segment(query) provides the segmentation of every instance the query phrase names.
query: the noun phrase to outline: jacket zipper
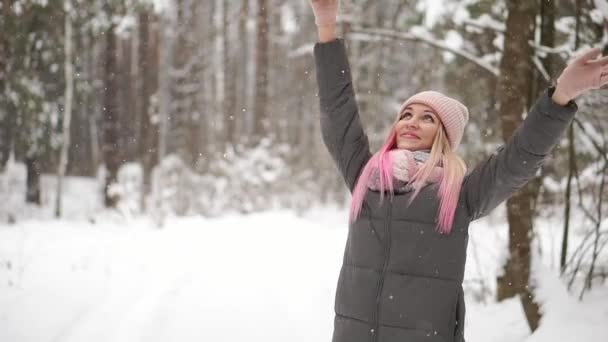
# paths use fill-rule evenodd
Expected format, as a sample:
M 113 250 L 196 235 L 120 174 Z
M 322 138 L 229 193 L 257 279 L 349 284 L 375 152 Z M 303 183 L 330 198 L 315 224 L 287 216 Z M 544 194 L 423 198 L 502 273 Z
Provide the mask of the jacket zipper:
M 390 233 L 390 226 L 392 211 L 392 202 L 389 202 L 387 219 L 385 225 L 385 241 L 386 239 L 385 255 L 383 267 L 379 282 L 378 290 L 376 298 L 376 310 L 374 320 L 374 325 L 372 333 L 372 342 L 376 342 L 378 338 L 379 321 L 380 303 L 384 280 L 387 268 L 390 255 L 391 238 Z

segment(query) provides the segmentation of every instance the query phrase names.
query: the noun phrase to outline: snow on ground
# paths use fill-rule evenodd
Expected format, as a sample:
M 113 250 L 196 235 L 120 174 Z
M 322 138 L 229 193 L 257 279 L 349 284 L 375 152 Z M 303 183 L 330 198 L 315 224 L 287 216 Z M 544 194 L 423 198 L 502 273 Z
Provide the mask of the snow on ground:
M 213 220 L 179 218 L 160 231 L 144 220 L 132 222 L 127 226 L 78 224 L 63 222 L 29 222 L 0 229 L 0 341 L 287 341 L 318 341 L 327 339 L 333 319 L 332 305 L 335 282 L 340 264 L 344 237 L 344 229 L 333 229 L 281 212 L 255 215 L 246 218 L 232 217 Z
M 11 225 L 0 225 L 0 341 L 20 342 L 135 341 L 261 341 L 268 342 L 301 341 L 330 341 L 332 332 L 334 292 L 346 237 L 346 211 L 332 208 L 312 210 L 302 217 L 287 210 L 211 219 L 197 217 L 171 219 L 161 230 L 147 218 L 130 220 L 104 219 L 99 215 L 94 223 L 89 222 L 90 215 L 77 215 L 67 220 L 31 219 Z M 543 246 L 545 263 L 536 267 L 535 273 L 539 281 L 537 292 L 545 313 L 539 329 L 531 336 L 519 302 L 513 298 L 496 304 L 482 288 L 494 291 L 494 279 L 505 256 L 506 228 L 501 217 L 491 217 L 471 225 L 465 283 L 467 307 L 466 341 L 527 342 L 608 341 L 608 286 L 598 286 L 580 302 L 568 292 L 552 267 L 556 249 Z M 553 236 L 541 231 L 555 230 L 554 225 L 542 221 L 539 228 L 543 237 Z M 559 243 L 559 239 L 545 238 L 542 245 Z M 65 201 L 75 209 L 79 204 L 73 198 Z M 80 204 L 93 209 L 93 203 L 83 199 Z
M 149 221 L 141 219 L 125 224 L 58 221 L 33 221 L 0 227 L 0 341 L 255 341 L 329 341 L 331 337 L 335 284 L 341 262 L 346 230 L 345 212 L 317 212 L 304 217 L 281 211 L 239 217 L 235 216 L 217 219 L 189 218 L 175 219 L 163 229 L 158 229 Z M 547 312 L 541 328 L 526 341 L 580 341 L 605 341 L 608 336 L 608 291 L 604 289 L 591 292 L 582 304 L 569 296 L 559 279 L 549 269 L 543 269 L 540 291 L 547 302 L 544 308 Z M 468 298 L 467 341 L 523 341 L 530 335 L 517 300 L 482 305 Z M 482 237 L 491 229 L 477 226 L 471 229 L 473 239 Z M 469 256 L 467 275 L 472 278 L 476 273 L 473 257 Z

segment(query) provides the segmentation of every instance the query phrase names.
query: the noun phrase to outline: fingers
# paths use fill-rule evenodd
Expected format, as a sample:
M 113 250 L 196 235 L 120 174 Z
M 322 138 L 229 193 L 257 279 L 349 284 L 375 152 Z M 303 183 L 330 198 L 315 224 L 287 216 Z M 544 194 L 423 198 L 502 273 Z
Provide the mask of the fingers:
M 608 56 L 604 56 L 604 57 L 598 59 L 592 60 L 588 60 L 585 64 L 585 65 L 594 66 L 604 66 L 608 65 Z
M 597 47 L 595 47 L 585 52 L 581 55 L 575 58 L 575 61 L 583 63 L 587 63 L 587 62 L 592 60 L 598 56 L 601 52 L 601 48 Z
M 602 74 L 600 77 L 600 87 L 602 87 L 608 84 L 608 71 L 606 74 Z
M 605 67 L 602 67 L 600 75 L 600 88 L 608 83 L 608 66 L 603 66 Z

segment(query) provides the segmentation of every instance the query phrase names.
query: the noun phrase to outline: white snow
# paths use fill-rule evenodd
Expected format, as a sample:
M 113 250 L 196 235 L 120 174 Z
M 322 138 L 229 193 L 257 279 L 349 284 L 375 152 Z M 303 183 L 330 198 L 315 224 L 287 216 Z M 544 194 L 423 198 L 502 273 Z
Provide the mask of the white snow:
M 433 27 L 437 21 L 438 17 L 442 15 L 445 8 L 444 1 L 442 0 L 428 0 L 422 1 L 417 3 L 417 9 L 425 13 L 424 25 L 428 27 Z
M 131 221 L 129 225 L 72 223 L 63 221 L 49 222 L 29 222 L 0 229 L 0 341 L 243 341 L 318 341 L 328 338 L 333 320 L 332 301 L 344 243 L 344 229 L 327 227 L 310 219 L 299 219 L 288 213 L 275 212 L 244 217 L 229 217 L 211 220 L 197 218 L 177 219 L 162 230 L 153 229 L 153 224 L 144 220 Z
M 259 341 L 270 342 L 331 340 L 335 286 L 341 264 L 346 235 L 347 211 L 333 208 L 319 208 L 301 216 L 288 211 L 274 211 L 243 216 L 233 214 L 211 219 L 198 217 L 170 218 L 161 230 L 149 218 L 109 219 L 101 213 L 95 216 L 95 225 L 81 215 L 61 220 L 39 219 L 19 220 L 13 225 L 0 225 L 0 341 L 22 342 L 125 341 Z M 576 293 L 569 294 L 550 261 L 557 251 L 544 246 L 543 264 L 535 265 L 534 273 L 538 283 L 537 293 L 544 315 L 540 328 L 531 335 L 518 300 L 512 299 L 497 303 L 481 289 L 485 286 L 493 294 L 495 278 L 505 257 L 506 247 L 506 226 L 499 207 L 495 215 L 471 225 L 467 267 L 464 282 L 467 304 L 466 341 L 528 341 L 533 342 L 608 341 L 608 286 L 599 284 L 579 302 Z M 543 237 L 543 244 L 558 244 L 560 239 L 550 239 L 547 231 L 562 232 L 553 224 L 540 222 L 538 234 Z M 79 196 L 83 211 L 89 210 L 95 191 L 69 192 L 66 196 Z M 68 189 L 74 189 L 74 182 L 84 183 L 83 179 L 68 179 Z M 73 198 L 66 201 L 74 211 L 79 206 Z
M 450 30 L 445 34 L 444 44 L 455 50 L 461 49 L 463 45 L 464 41 L 460 33 L 454 30 Z M 447 52 L 443 52 L 443 58 L 445 63 L 449 63 L 456 57 L 452 53 L 445 51 Z
M 605 18 L 603 19 L 608 19 L 608 1 L 604 0 L 594 0 L 593 2 L 596 7 L 597 10 L 601 12 L 601 15 Z

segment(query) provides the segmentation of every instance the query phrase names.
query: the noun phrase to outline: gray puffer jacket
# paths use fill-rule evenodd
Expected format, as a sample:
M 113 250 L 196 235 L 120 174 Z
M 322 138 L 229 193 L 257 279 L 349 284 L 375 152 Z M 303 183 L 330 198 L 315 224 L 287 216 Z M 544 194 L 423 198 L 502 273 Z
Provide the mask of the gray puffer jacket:
M 572 120 L 577 108 L 573 101 L 566 106 L 558 106 L 550 99 L 553 89 L 549 88 L 543 93 L 520 126 L 507 143 L 465 175 L 451 234 L 440 234 L 435 231 L 435 218 L 438 211 L 437 184 L 425 186 L 408 208 L 406 203 L 412 193 L 397 194 L 391 201 L 387 199 L 380 203 L 379 192 L 367 191 L 360 217 L 350 225 L 336 293 L 333 342 L 411 342 L 426 341 L 441 342 L 464 341 L 465 306 L 462 285 L 466 256 L 469 223 L 485 215 L 530 180 Z M 355 99 L 349 66 L 343 40 L 339 39 L 328 43 L 317 43 L 314 49 L 320 102 L 322 137 L 348 187 L 352 191 L 359 174 L 371 156 L 368 140 L 362 128 Z

